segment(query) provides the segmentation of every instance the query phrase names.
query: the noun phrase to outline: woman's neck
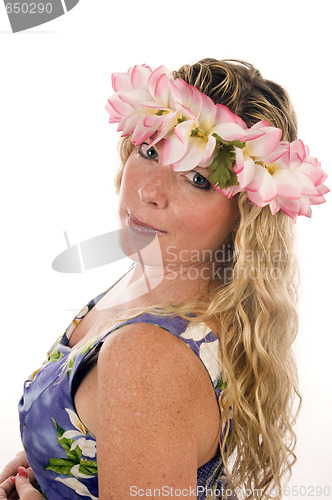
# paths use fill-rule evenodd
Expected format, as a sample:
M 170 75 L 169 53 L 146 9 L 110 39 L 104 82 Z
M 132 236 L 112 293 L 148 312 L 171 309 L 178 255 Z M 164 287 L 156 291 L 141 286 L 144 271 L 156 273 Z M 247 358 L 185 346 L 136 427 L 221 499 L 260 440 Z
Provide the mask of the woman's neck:
M 211 271 L 206 264 L 198 263 L 194 266 L 183 266 L 176 268 L 169 269 L 161 267 L 144 266 L 136 262 L 134 266 L 103 298 L 97 305 L 97 309 L 106 308 L 121 310 L 136 307 L 146 307 L 157 304 L 162 305 L 180 305 L 194 301 L 203 296 L 211 289 L 212 283 Z

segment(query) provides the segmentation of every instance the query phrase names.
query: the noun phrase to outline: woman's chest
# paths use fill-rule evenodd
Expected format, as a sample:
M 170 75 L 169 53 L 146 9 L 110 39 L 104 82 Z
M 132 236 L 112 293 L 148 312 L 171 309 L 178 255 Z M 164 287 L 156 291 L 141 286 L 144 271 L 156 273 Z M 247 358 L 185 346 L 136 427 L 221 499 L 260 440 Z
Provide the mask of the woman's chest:
M 106 310 L 99 310 L 94 307 L 82 318 L 73 331 L 70 336 L 68 343 L 68 347 L 72 348 L 79 345 L 82 345 L 91 339 L 93 339 L 97 334 L 101 334 L 103 330 L 110 329 L 112 324 L 114 324 L 115 317 L 116 315 L 114 311 L 110 309 Z

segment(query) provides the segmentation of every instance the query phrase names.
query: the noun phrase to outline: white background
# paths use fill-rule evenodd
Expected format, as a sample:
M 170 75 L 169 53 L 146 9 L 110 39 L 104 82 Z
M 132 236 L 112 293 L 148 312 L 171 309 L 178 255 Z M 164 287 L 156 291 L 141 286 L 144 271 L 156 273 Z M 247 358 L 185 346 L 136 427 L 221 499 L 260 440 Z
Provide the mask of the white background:
M 145 63 L 155 68 L 162 63 L 172 69 L 205 57 L 244 59 L 253 63 L 265 77 L 276 80 L 289 91 L 297 112 L 300 126 L 299 136 L 322 163 L 324 170 L 331 173 L 331 79 L 330 66 L 331 34 L 329 2 L 320 0 L 314 2 L 294 0 L 271 2 L 264 1 L 186 0 L 112 2 L 108 0 L 81 1 L 72 11 L 52 22 L 25 32 L 12 35 L 4 6 L 0 4 L 0 31 L 1 77 L 0 82 L 1 166 L 0 189 L 1 216 L 0 277 L 1 288 L 0 429 L 0 468 L 20 449 L 17 406 L 25 376 L 40 365 L 48 348 L 87 301 L 109 286 L 127 265 L 125 261 L 81 274 L 60 274 L 52 270 L 51 263 L 55 256 L 66 248 L 63 231 L 67 231 L 71 244 L 116 228 L 116 199 L 113 188 L 113 176 L 118 163 L 116 126 L 109 124 L 104 106 L 111 89 L 111 72 L 125 71 L 132 65 Z M 297 426 L 298 438 L 297 461 L 290 486 L 302 486 L 301 496 L 310 498 L 316 495 L 309 487 L 329 486 L 332 494 L 331 463 L 331 287 L 331 231 L 332 201 L 328 195 L 328 204 L 313 208 L 313 219 L 302 218 L 297 222 L 302 273 L 301 326 L 296 346 L 303 400 L 303 407 Z

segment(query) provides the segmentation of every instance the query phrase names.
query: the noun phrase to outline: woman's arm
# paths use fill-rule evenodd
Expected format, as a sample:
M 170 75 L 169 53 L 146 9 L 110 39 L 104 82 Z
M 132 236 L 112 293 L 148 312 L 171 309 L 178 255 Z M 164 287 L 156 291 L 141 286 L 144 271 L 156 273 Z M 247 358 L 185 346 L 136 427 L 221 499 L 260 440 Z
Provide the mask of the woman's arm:
M 183 342 L 168 332 L 153 325 L 133 324 L 122 328 L 108 338 L 100 351 L 98 364 L 97 401 L 97 437 L 99 488 L 100 500 L 141 498 L 152 498 L 151 492 L 155 489 L 155 497 L 162 496 L 181 498 L 196 498 L 196 487 L 197 469 L 203 457 L 215 453 L 217 444 L 215 440 L 218 430 L 219 414 L 211 382 L 201 362 Z

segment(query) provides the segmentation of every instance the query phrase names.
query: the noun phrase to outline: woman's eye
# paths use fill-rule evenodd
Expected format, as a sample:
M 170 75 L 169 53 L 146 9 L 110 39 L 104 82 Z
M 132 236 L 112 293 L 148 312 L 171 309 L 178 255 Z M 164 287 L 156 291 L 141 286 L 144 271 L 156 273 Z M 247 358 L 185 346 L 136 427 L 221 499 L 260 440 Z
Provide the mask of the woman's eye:
M 197 172 L 193 171 L 187 173 L 185 178 L 189 179 L 190 183 L 195 187 L 202 189 L 210 189 L 211 185 L 209 181 L 203 176 Z
M 145 158 L 150 159 L 156 160 L 158 157 L 158 152 L 153 146 L 151 147 L 146 143 L 144 143 L 137 147 L 137 149 L 138 153 Z

